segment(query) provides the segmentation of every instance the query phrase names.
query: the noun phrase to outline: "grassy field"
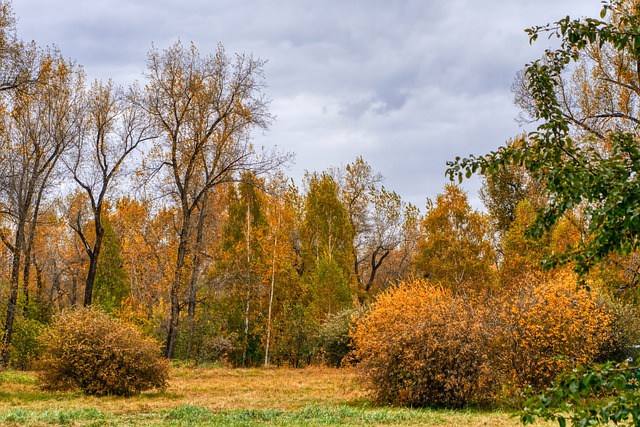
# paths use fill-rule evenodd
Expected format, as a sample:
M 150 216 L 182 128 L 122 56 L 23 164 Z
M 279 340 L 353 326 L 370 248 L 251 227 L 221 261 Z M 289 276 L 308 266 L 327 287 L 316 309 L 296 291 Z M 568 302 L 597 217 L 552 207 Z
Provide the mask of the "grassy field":
M 241 369 L 177 367 L 173 369 L 169 386 L 164 392 L 145 393 L 135 398 L 88 397 L 78 393 L 46 393 L 38 390 L 34 373 L 7 371 L 0 374 L 0 425 L 39 426 L 63 425 L 80 426 L 256 426 L 434 426 L 518 426 L 518 421 L 505 412 L 426 410 L 380 407 L 372 406 L 351 371 L 323 368 L 310 368 L 301 370 L 283 369 Z

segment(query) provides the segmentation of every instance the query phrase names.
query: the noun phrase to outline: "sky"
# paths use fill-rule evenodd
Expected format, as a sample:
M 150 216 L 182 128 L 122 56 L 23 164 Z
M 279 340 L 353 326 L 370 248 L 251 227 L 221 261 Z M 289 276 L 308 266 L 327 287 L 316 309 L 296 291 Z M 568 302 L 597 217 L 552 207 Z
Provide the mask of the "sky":
M 359 155 L 385 177 L 385 186 L 424 211 L 426 199 L 435 197 L 447 182 L 446 162 L 458 156 L 488 153 L 526 130 L 515 121 L 519 110 L 514 106 L 511 89 L 516 73 L 553 43 L 543 37 L 531 47 L 523 29 L 559 20 L 564 17 L 598 17 L 601 0 L 186 0 L 12 0 L 20 39 L 34 40 L 41 46 L 57 46 L 65 57 L 73 59 L 83 66 L 89 79 L 110 79 L 125 87 L 137 80 L 143 82 L 146 54 L 154 46 L 161 50 L 180 40 L 185 44 L 193 42 L 202 54 L 214 53 L 220 43 L 228 53 L 248 53 L 266 61 L 265 72 L 270 108 L 276 119 L 268 131 L 254 133 L 255 146 L 277 146 L 280 151 L 295 153 L 295 161 L 286 171 L 300 186 L 305 171 L 319 171 L 353 162 Z M 482 208 L 478 197 L 479 179 L 463 183 L 474 208 Z

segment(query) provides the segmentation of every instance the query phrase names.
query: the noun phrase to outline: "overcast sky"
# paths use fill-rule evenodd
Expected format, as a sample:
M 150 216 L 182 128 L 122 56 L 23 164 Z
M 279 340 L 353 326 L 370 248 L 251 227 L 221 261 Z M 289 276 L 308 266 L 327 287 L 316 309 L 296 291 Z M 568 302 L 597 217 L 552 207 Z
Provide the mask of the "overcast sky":
M 300 185 L 304 170 L 317 171 L 349 163 L 360 155 L 386 178 L 385 185 L 424 211 L 426 197 L 434 198 L 446 183 L 446 161 L 462 155 L 487 153 L 523 131 L 514 120 L 518 112 L 512 101 L 511 86 L 516 72 L 539 55 L 548 42 L 544 39 L 530 46 L 523 28 L 555 21 L 563 17 L 599 16 L 600 0 L 170 0 L 12 0 L 20 37 L 43 46 L 57 45 L 65 57 L 70 57 L 83 66 L 89 78 L 111 79 L 124 86 L 141 79 L 147 52 L 153 45 L 162 50 L 177 40 L 194 43 L 201 53 L 212 53 L 221 42 L 228 53 L 245 52 L 268 61 L 265 68 L 272 113 L 278 117 L 268 132 L 255 134 L 256 145 L 277 145 L 281 151 L 296 152 L 296 160 L 287 173 Z M 478 181 L 465 185 L 476 208 Z

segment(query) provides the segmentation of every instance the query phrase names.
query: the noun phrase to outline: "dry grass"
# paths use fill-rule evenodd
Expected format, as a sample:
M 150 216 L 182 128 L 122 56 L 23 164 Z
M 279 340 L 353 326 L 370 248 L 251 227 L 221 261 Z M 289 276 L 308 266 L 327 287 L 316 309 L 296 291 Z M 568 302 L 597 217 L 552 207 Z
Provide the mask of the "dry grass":
M 493 412 L 399 409 L 372 406 L 359 386 L 352 371 L 326 368 L 290 369 L 254 369 L 198 368 L 178 367 L 173 369 L 169 386 L 164 392 L 145 393 L 135 398 L 105 397 L 89 397 L 76 393 L 45 393 L 38 390 L 33 373 L 3 372 L 0 387 L 0 425 L 141 425 L 234 425 L 238 426 L 261 425 L 266 426 L 289 425 L 354 425 L 512 426 L 520 425 L 506 413 Z

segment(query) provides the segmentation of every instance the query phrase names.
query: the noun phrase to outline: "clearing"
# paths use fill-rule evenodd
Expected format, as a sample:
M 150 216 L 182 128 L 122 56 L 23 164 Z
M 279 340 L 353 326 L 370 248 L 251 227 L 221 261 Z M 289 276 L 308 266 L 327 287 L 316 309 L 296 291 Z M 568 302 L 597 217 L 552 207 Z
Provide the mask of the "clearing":
M 470 426 L 519 426 L 519 421 L 505 412 L 493 412 L 470 410 L 459 411 L 381 407 L 372 405 L 356 380 L 354 371 L 347 369 L 314 368 L 300 369 L 240 369 L 189 367 L 173 367 L 169 387 L 165 391 L 147 393 L 131 398 L 109 397 L 88 397 L 78 393 L 44 393 L 37 388 L 35 374 L 30 372 L 6 371 L 0 374 L 0 425 L 33 426 L 69 425 L 78 426 L 274 426 Z

